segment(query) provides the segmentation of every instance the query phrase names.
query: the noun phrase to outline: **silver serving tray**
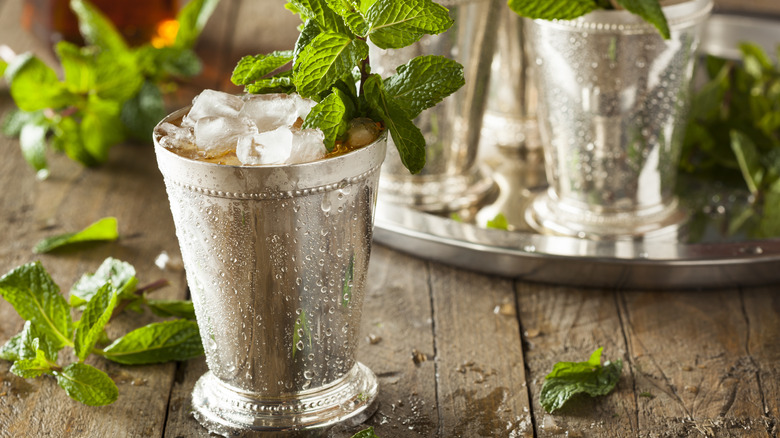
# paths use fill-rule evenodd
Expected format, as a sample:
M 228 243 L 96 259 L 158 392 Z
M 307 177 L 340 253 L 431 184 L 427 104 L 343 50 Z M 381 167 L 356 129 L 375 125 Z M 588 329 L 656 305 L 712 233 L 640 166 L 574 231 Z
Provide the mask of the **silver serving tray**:
M 531 151 L 517 157 L 517 153 L 489 147 L 481 156 L 482 164 L 490 169 L 499 187 L 499 194 L 478 210 L 461 213 L 463 219 L 444 217 L 385 202 L 380 198 L 377 206 L 374 235 L 375 241 L 403 252 L 471 270 L 526 280 L 576 286 L 646 289 L 675 289 L 756 286 L 780 282 L 780 238 L 751 238 L 749 233 L 726 233 L 728 213 L 744 204 L 744 197 L 738 193 L 725 193 L 717 188 L 704 186 L 692 193 L 687 208 L 696 213 L 696 231 L 688 230 L 679 236 L 660 241 L 601 241 L 537 234 L 524 225 L 523 212 L 530 198 L 545 187 L 543 165 L 538 152 Z M 715 14 L 709 21 L 703 47 L 706 53 L 729 58 L 739 58 L 738 44 L 742 41 L 757 42 L 773 55 L 780 40 L 780 25 L 777 20 Z M 507 216 L 511 232 L 474 225 L 483 224 L 499 212 Z

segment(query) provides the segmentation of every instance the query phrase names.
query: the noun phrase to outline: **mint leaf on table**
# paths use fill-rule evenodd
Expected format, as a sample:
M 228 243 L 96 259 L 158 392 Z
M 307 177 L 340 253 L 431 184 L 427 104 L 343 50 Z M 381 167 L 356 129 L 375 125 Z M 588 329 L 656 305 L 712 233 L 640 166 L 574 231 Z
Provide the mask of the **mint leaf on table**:
M 337 33 L 326 32 L 318 35 L 302 50 L 294 66 L 294 74 L 293 81 L 299 94 L 304 97 L 314 97 L 324 91 L 329 90 L 333 83 L 350 73 L 357 64 L 368 56 L 368 45 L 362 40 Z
M 39 330 L 47 336 L 57 350 L 66 345 L 73 345 L 72 339 L 73 325 L 68 304 L 59 292 L 59 288 L 39 262 L 35 262 L 18 267 L 0 278 L 0 296 L 10 303 L 21 317 L 30 322 Z
M 35 358 L 38 350 L 43 351 L 46 358 L 52 361 L 57 361 L 59 351 L 62 347 L 54 344 L 44 331 L 40 329 L 30 321 L 26 321 L 23 330 L 19 333 L 20 337 L 20 342 L 17 352 L 21 360 Z
M 112 241 L 118 239 L 118 227 L 116 218 L 112 217 L 108 217 L 99 220 L 78 232 L 67 233 L 47 238 L 36 244 L 33 250 L 36 253 L 44 253 L 70 245 L 83 242 L 102 241 Z
M 80 320 L 76 326 L 74 337 L 74 349 L 78 358 L 83 361 L 91 352 L 100 337 L 116 306 L 118 297 L 116 291 L 108 282 L 95 294 L 87 304 Z
M 73 100 L 73 96 L 64 84 L 59 81 L 54 70 L 37 58 L 29 54 L 23 54 L 16 57 L 4 74 L 8 77 L 12 77 L 10 84 L 10 92 L 16 104 L 21 110 L 30 112 L 50 108 L 60 108 L 66 106 Z
M 49 126 L 43 119 L 38 122 L 29 122 L 23 125 L 19 133 L 20 139 L 20 145 L 23 157 L 36 171 L 41 171 L 47 168 L 47 160 L 45 155 L 46 149 L 46 139 Z
M 601 355 L 604 347 L 600 347 L 593 353 L 587 362 L 559 362 L 554 365 L 553 369 L 546 377 L 541 390 L 540 399 L 541 404 L 546 411 L 551 413 L 563 407 L 565 403 L 577 394 L 586 394 L 593 397 L 606 395 L 613 390 L 620 378 L 622 370 L 622 363 L 621 359 L 601 364 Z
M 104 372 L 84 363 L 74 363 L 67 366 L 60 371 L 55 371 L 54 374 L 60 387 L 63 388 L 70 397 L 84 404 L 91 406 L 103 406 L 113 403 L 118 397 L 118 388 L 112 379 Z
M 153 323 L 133 331 L 118 339 L 104 349 L 101 355 L 112 361 L 129 365 L 158 363 L 170 361 L 183 361 L 203 355 L 203 348 L 196 322 L 185 320 L 173 320 L 160 323 Z
M 158 87 L 151 82 L 147 80 L 143 84 L 135 96 L 124 102 L 120 114 L 120 119 L 122 123 L 131 137 L 137 140 L 148 140 L 148 135 L 162 118 L 166 116 L 166 112 L 163 96 Z
M 172 317 L 183 318 L 189 320 L 195 320 L 196 318 L 194 308 L 192 301 L 186 300 L 150 300 L 145 301 L 147 305 L 154 314 L 161 317 Z
M 22 359 L 16 360 L 10 369 L 11 372 L 16 375 L 23 378 L 35 378 L 52 371 L 52 364 L 47 360 L 45 352 L 43 350 L 35 348 L 35 356 L 32 358 Z M 34 342 L 34 346 L 38 343 Z
M 79 24 L 79 30 L 81 34 L 88 43 L 103 49 L 118 53 L 126 52 L 130 49 L 122 36 L 110 20 L 101 13 L 97 8 L 87 1 L 81 0 L 71 0 L 70 5 L 71 8 L 78 18 Z
M 8 64 L 5 60 L 1 59 L 0 60 L 0 76 L 3 76 L 8 66 Z
M 413 173 L 419 173 L 425 165 L 425 140 L 419 128 L 415 126 L 402 106 L 386 93 L 381 78 L 377 75 L 371 75 L 364 85 L 365 96 L 370 107 L 377 112 L 391 134 L 394 143 L 398 149 L 402 163 Z
M 375 433 L 373 427 L 369 427 L 367 428 L 362 430 L 353 435 L 351 438 L 379 438 Z
M 371 41 L 377 46 L 383 49 L 400 48 L 407 46 L 417 41 L 425 34 L 435 35 L 445 31 L 453 24 L 447 9 L 429 0 L 413 0 L 401 2 L 394 0 L 378 0 L 367 10 L 365 16 L 369 26 L 367 34 Z
M 16 361 L 21 359 L 20 354 L 20 349 L 22 346 L 22 333 L 20 332 L 15 335 L 8 340 L 0 349 L 0 359 L 8 361 Z
M 70 304 L 75 307 L 81 306 L 92 300 L 94 296 L 103 285 L 110 283 L 121 298 L 132 298 L 138 282 L 135 268 L 127 262 L 112 258 L 107 258 L 98 268 L 94 274 L 85 274 L 74 284 L 70 290 L 69 297 Z
M 180 25 L 174 43 L 174 47 L 181 48 L 190 48 L 195 44 L 206 24 L 219 2 L 219 0 L 192 0 L 183 7 L 177 15 L 176 19 Z
M 464 85 L 463 66 L 457 62 L 441 56 L 428 55 L 417 57 L 396 69 L 397 73 L 384 80 L 384 86 L 386 93 L 405 109 L 409 118 L 414 119 L 424 110 L 432 107 Z

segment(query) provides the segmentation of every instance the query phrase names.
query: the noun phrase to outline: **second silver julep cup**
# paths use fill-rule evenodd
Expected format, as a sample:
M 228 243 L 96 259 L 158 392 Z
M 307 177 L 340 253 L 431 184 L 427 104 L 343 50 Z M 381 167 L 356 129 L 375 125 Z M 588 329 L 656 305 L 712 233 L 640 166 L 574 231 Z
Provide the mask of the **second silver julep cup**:
M 380 181 L 381 199 L 425 211 L 438 212 L 457 210 L 475 205 L 495 188 L 492 179 L 478 166 L 477 157 L 482 123 L 487 97 L 493 53 L 496 42 L 498 19 L 504 6 L 504 0 L 439 0 L 439 4 L 448 8 L 454 24 L 447 32 L 439 35 L 426 35 L 417 42 L 402 49 L 382 50 L 369 43 L 371 64 L 374 72 L 386 77 L 395 73 L 395 68 L 420 55 L 438 55 L 453 59 L 464 66 L 465 86 L 422 114 L 415 121 L 426 139 L 426 165 L 419 174 L 412 175 L 403 165 L 395 147 L 388 147 L 388 156 L 384 165 Z
M 549 189 L 534 201 L 525 218 L 539 231 L 598 239 L 628 239 L 676 236 L 686 218 L 674 193 L 679 156 L 686 124 L 693 71 L 704 22 L 712 8 L 712 0 L 691 0 L 663 8 L 671 29 L 671 38 L 665 41 L 653 26 L 627 11 L 595 11 L 573 21 L 526 20 L 527 32 L 535 54 L 537 89 L 539 93 L 539 116 Z
M 386 143 L 384 136 L 369 146 L 338 157 L 303 164 L 244 167 L 219 165 L 186 159 L 160 146 L 157 131 L 154 139 L 159 168 L 163 174 L 209 369 L 197 382 L 192 397 L 194 415 L 209 431 L 230 437 L 258 431 L 283 433 L 287 431 L 322 430 L 342 420 L 362 420 L 371 414 L 378 387 L 375 375 L 355 359 L 370 250 L 379 171 L 385 156 Z M 185 113 L 182 109 L 162 121 L 174 122 Z

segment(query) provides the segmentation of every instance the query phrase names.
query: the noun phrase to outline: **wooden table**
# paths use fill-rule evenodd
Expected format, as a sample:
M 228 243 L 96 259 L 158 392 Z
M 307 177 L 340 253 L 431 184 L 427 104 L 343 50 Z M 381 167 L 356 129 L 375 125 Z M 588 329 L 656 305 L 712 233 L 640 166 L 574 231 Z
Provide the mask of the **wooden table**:
M 380 437 L 712 437 L 776 437 L 780 428 L 780 297 L 776 285 L 753 289 L 637 291 L 573 288 L 528 283 L 468 272 L 374 246 L 362 325 L 363 336 L 375 340 L 361 342 L 357 356 L 380 377 L 379 411 L 368 421 Z M 120 145 L 112 150 L 108 165 L 87 170 L 59 155 L 51 154 L 52 177 L 39 182 L 22 159 L 17 140 L 0 138 L 0 188 L 0 273 L 39 258 L 63 290 L 111 255 L 136 266 L 141 283 L 167 277 L 172 285 L 158 294 L 163 298 L 185 298 L 187 293 L 182 269 L 159 270 L 153 260 L 164 250 L 178 259 L 178 247 L 164 189 L 150 145 Z M 120 395 L 116 404 L 100 408 L 87 407 L 69 399 L 51 377 L 25 381 L 9 372 L 10 364 L 0 360 L 0 437 L 195 437 L 208 435 L 189 414 L 189 395 L 197 378 L 206 370 L 203 358 L 177 364 L 129 367 L 91 358 L 89 363 L 107 371 L 118 383 Z M 556 416 L 545 413 L 538 402 L 543 378 L 556 361 L 582 361 L 601 345 L 607 358 L 621 358 L 626 366 L 614 393 L 594 400 L 580 399 Z M 30 250 L 40 238 L 81 228 L 104 216 L 119 218 L 121 240 L 77 252 L 37 256 Z M 0 1 L 0 42 L 20 51 L 36 48 L 35 43 L 18 28 L 20 0 Z M 23 322 L 7 303 L 0 299 L 0 343 L 21 330 Z M 156 317 L 127 313 L 108 327 L 112 337 Z M 218 12 L 221 30 L 240 2 L 227 0 Z M 0 88 L 0 115 L 13 107 L 6 87 Z M 347 437 L 363 426 L 335 434 Z

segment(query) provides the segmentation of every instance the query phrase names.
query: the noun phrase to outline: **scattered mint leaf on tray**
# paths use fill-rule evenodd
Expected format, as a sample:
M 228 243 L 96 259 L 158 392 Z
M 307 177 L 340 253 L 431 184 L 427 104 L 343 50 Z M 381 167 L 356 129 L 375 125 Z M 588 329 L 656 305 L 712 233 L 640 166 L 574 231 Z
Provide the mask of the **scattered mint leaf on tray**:
M 491 229 L 508 230 L 509 228 L 509 224 L 507 218 L 502 213 L 498 213 L 493 219 L 487 221 L 486 227 Z
M 373 427 L 369 427 L 367 428 L 362 430 L 353 435 L 351 438 L 379 438 L 375 433 Z
M 80 231 L 62 234 L 44 239 L 35 245 L 33 250 L 36 254 L 45 253 L 71 245 L 78 243 L 97 241 L 112 241 L 118 239 L 118 227 L 116 218 L 112 217 L 108 217 L 99 220 Z
M 305 128 L 319 128 L 324 132 L 326 148 L 332 151 L 338 142 L 344 141 L 350 121 L 356 118 L 366 118 L 382 123 L 390 133 L 404 165 L 413 173 L 418 173 L 425 164 L 425 138 L 412 121 L 424 110 L 436 104 L 464 85 L 462 66 L 449 59 L 433 56 L 418 57 L 397 69 L 398 74 L 385 79 L 372 73 L 368 57 L 368 40 L 380 48 L 400 48 L 410 45 L 424 36 L 443 33 L 454 23 L 446 9 L 430 0 L 409 0 L 402 2 L 394 0 L 290 0 L 285 7 L 300 16 L 304 23 L 293 50 L 243 58 L 233 71 L 232 80 L 236 85 L 243 85 L 247 93 L 296 92 L 319 103 L 303 123 Z M 290 59 L 292 63 L 291 70 L 279 71 Z
M 193 317 L 194 311 L 191 302 L 175 300 L 148 300 L 147 294 L 167 284 L 167 281 L 158 281 L 136 289 L 135 269 L 130 265 L 115 259 L 107 259 L 95 274 L 84 276 L 73 289 L 81 294 L 77 304 L 83 306 L 82 318 L 74 323 L 71 316 L 71 308 L 61 294 L 59 288 L 39 262 L 20 266 L 0 278 L 0 295 L 14 307 L 21 317 L 26 320 L 23 330 L 6 341 L 0 348 L 0 359 L 13 362 L 10 371 L 24 378 L 35 378 L 47 374 L 53 376 L 70 397 L 87 405 L 98 406 L 109 404 L 117 399 L 118 391 L 114 382 L 103 372 L 83 362 L 91 354 L 96 354 L 121 363 L 155 363 L 176 360 L 185 360 L 204 354 L 197 325 L 193 320 L 177 319 L 151 324 L 132 331 L 104 349 L 97 347 L 111 343 L 104 329 L 113 316 L 129 305 L 139 307 L 144 303 L 156 313 L 163 313 L 167 316 Z M 72 348 L 78 361 L 62 366 L 58 362 L 59 352 L 66 347 Z
M 602 366 L 601 359 L 603 347 L 596 349 L 587 362 L 559 362 L 554 365 L 553 369 L 546 377 L 541 390 L 540 401 L 543 407 L 547 412 L 552 413 L 563 407 L 565 403 L 577 394 L 586 394 L 593 397 L 606 395 L 613 390 L 620 378 L 622 370 L 622 363 L 621 359 L 605 362 Z

